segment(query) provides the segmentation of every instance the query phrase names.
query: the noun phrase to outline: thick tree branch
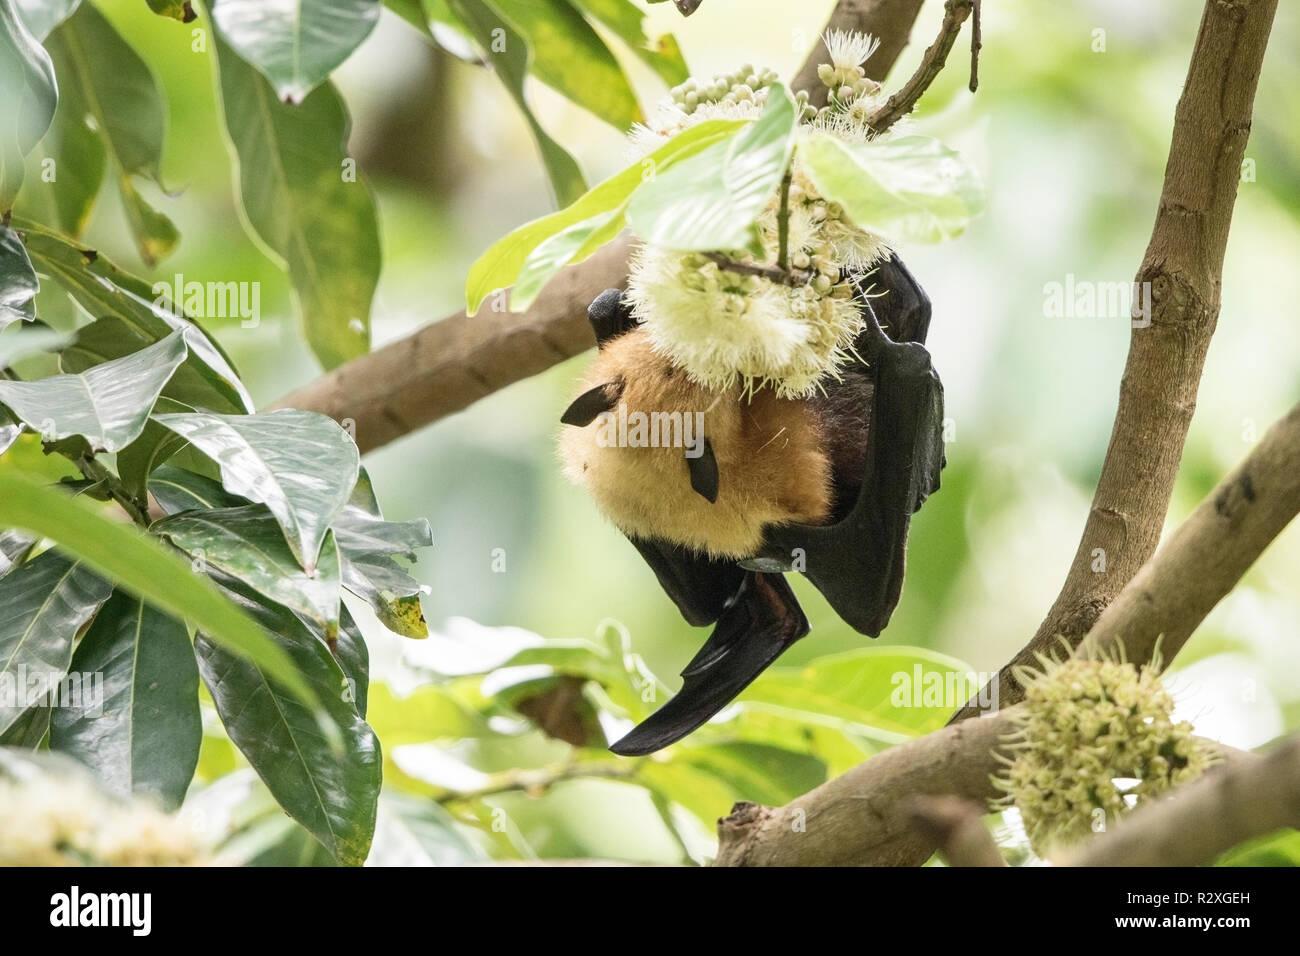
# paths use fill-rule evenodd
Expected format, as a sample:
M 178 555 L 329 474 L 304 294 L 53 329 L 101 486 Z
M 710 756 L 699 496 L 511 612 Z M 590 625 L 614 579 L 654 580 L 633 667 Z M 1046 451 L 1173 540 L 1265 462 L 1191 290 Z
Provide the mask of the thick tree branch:
M 1196 400 L 1205 357 L 1218 317 L 1224 255 L 1260 69 L 1276 7 L 1276 0 L 1210 0 L 1206 3 L 1182 96 L 1178 104 L 1164 184 L 1151 240 L 1135 280 L 1151 292 L 1151 324 L 1133 328 L 1111 439 L 1082 538 L 1062 590 L 1032 640 L 999 674 L 999 699 L 1005 704 L 1021 699 L 1023 692 L 1011 676 L 1013 665 L 1032 663 L 1035 652 L 1050 649 L 1063 636 L 1074 646 L 1149 558 L 1158 544 Z M 954 715 L 954 721 L 975 715 L 977 709 L 969 705 Z
M 1260 759 L 1240 762 L 1192 783 L 1165 798 L 1142 807 L 1120 821 L 1112 831 L 1094 837 L 1056 861 L 1063 866 L 1197 866 L 1210 863 L 1222 853 L 1247 840 L 1288 827 L 1300 827 L 1300 737 L 1290 737 Z
M 936 845 L 918 835 L 907 812 L 913 797 L 948 794 L 983 803 L 998 795 L 989 778 L 1001 770 L 992 753 L 1013 728 L 1008 709 L 995 715 L 952 723 L 941 730 L 886 751 L 779 809 L 741 803 L 719 825 L 719 865 L 919 865 Z M 1299 405 L 1269 430 L 1241 464 L 1223 480 L 1122 592 L 1088 635 L 1088 648 L 1122 639 L 1131 660 L 1145 660 L 1160 639 L 1163 659 L 1170 660 L 1202 618 L 1233 585 L 1300 508 L 1300 409 Z M 1221 747 L 1230 764 L 1246 757 Z
M 632 242 L 626 237 L 606 247 L 585 262 L 560 272 L 523 315 L 484 309 L 472 319 L 460 312 L 423 328 L 408 337 L 352 361 L 279 399 L 272 407 L 293 407 L 321 412 L 341 422 L 351 422 L 360 451 L 370 451 L 459 410 L 500 389 L 542 371 L 595 345 L 584 311 L 592 298 L 605 289 L 625 285 Z M 882 79 L 903 49 L 922 0 L 841 0 L 830 25 L 872 33 L 882 44 L 865 67 L 872 78 Z M 816 79 L 816 68 L 824 53 L 819 41 L 809 59 L 814 83 L 809 88 L 824 88 Z

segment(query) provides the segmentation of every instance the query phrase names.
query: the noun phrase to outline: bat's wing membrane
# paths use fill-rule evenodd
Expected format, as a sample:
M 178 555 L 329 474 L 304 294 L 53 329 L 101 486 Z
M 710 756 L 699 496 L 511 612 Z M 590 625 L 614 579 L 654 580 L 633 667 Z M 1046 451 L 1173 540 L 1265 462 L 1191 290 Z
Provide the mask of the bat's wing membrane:
M 809 624 L 783 576 L 746 572 L 740 587 L 720 617 L 714 632 L 696 657 L 683 672 L 685 681 L 681 690 L 661 708 L 609 748 L 614 752 L 626 756 L 644 755 L 666 747 L 692 732 L 727 705 L 795 641 L 809 632 Z
M 655 574 L 662 588 L 677 606 L 686 620 L 694 626 L 708 625 L 718 620 L 741 586 L 745 572 L 732 561 L 714 560 L 696 554 L 681 546 L 662 541 L 628 536 L 629 541 L 634 545 Z
M 943 387 L 923 345 L 930 317 L 929 301 L 898 258 L 893 256 L 871 277 L 888 289 L 885 295 L 864 300 L 868 323 L 856 346 L 871 370 L 874 385 L 865 472 L 855 505 L 843 519 L 829 526 L 791 525 L 767 529 L 763 557 L 789 566 L 792 560 L 825 596 L 840 617 L 857 630 L 874 637 L 886 627 L 901 594 L 910 517 L 939 486 L 943 461 Z M 888 326 L 909 341 L 893 341 L 881 327 Z

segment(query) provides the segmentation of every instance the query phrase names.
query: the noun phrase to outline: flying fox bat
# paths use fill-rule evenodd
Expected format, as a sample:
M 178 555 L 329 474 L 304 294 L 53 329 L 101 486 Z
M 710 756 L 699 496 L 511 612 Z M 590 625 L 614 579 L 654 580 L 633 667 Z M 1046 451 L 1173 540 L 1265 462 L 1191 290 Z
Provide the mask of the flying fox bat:
M 893 256 L 856 283 L 865 325 L 855 342 L 856 356 L 811 399 L 780 399 L 770 388 L 743 395 L 740 386 L 721 393 L 703 388 L 654 350 L 617 289 L 606 290 L 588 308 L 600 352 L 585 378 L 585 389 L 564 412 L 561 452 L 567 474 L 590 491 L 600 508 L 636 547 L 688 623 L 716 627 L 684 671 L 682 691 L 609 749 L 624 756 L 649 754 L 686 736 L 722 709 L 810 627 L 783 573 L 796 570 L 807 576 L 849 626 L 874 638 L 884 629 L 900 597 L 910 517 L 939 486 L 944 459 L 942 386 L 924 344 L 931 313 L 929 300 L 900 260 Z M 703 415 L 705 429 L 691 447 L 634 447 L 598 440 L 599 420 L 622 405 L 634 410 Z

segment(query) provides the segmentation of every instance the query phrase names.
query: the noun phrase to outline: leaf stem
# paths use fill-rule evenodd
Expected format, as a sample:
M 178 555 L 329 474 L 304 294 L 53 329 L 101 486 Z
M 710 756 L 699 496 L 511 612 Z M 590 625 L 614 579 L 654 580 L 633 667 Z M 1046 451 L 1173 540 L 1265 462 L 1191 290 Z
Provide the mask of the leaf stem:
M 110 496 L 131 518 L 134 523 L 146 529 L 150 523 L 147 512 L 130 494 L 117 476 L 92 454 L 74 455 L 70 453 L 64 453 L 78 468 L 86 479 L 102 484 L 105 490 Z
M 777 269 L 788 272 L 789 219 L 790 215 L 789 202 L 789 195 L 792 183 L 793 158 L 791 164 L 786 170 L 780 185 L 780 203 L 777 215 L 778 237 Z
M 777 283 L 795 287 L 805 285 L 813 279 L 813 274 L 805 270 L 793 270 L 776 266 L 769 266 L 738 262 L 720 253 L 706 251 L 703 256 L 718 265 L 721 269 L 744 275 L 754 275 Z

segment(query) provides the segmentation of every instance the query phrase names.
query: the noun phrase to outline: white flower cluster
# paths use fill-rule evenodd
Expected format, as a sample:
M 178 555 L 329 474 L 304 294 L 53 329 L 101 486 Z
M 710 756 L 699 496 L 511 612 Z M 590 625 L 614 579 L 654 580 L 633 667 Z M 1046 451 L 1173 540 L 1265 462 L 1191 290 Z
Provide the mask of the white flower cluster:
M 741 267 L 738 271 L 703 254 L 643 246 L 633 262 L 627 298 L 658 352 L 683 369 L 694 382 L 717 391 L 739 384 L 746 392 L 768 386 L 785 398 L 808 397 L 848 359 L 862 323 L 853 282 L 889 251 L 882 237 L 854 225 L 839 206 L 819 195 L 795 151 L 788 200 L 787 274 L 778 271 L 780 194 L 773 196 L 757 222 L 763 255 L 747 250 L 723 251 L 724 259 Z M 878 45 L 868 36 L 833 31 L 825 38 L 832 62 L 821 67 L 822 80 L 830 88 L 827 107 L 812 107 L 807 90 L 795 94 L 803 123 L 851 142 L 864 142 L 873 135 L 866 121 L 881 98 L 879 85 L 867 79 L 860 65 Z M 777 74 L 745 64 L 735 73 L 720 75 L 705 84 L 691 80 L 674 89 L 651 125 L 634 131 L 633 142 L 643 151 L 706 119 L 752 119 L 759 114 Z
M 1014 674 L 1027 690 L 1017 721 L 1017 731 L 1009 747 L 1015 755 L 1007 764 L 1005 775 L 994 782 L 1007 794 L 1002 802 L 1019 809 L 1032 847 L 1041 856 L 1107 827 L 1137 805 L 1198 777 L 1213 761 L 1213 753 L 1193 732 L 1190 723 L 1172 721 L 1173 699 L 1160 681 L 1157 666 L 1138 667 L 1118 660 L 1073 658 L 1061 663 L 1040 654 L 1041 671 L 1019 667 Z
M 180 820 L 139 801 L 117 802 L 83 780 L 59 776 L 42 776 L 24 780 L 0 780 L 0 866 L 123 866 L 196 865 L 204 862 L 193 832 Z

